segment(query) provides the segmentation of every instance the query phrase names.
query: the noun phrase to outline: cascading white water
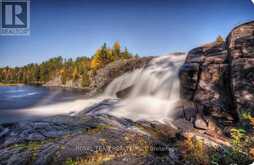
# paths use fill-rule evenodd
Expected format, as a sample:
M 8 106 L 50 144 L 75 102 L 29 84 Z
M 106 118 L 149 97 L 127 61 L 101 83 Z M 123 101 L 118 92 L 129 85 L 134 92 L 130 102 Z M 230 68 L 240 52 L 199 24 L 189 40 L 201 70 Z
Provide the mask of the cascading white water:
M 172 54 L 170 55 L 158 57 L 153 59 L 146 68 L 136 70 L 132 72 L 123 75 L 117 78 L 112 82 L 107 87 L 104 94 L 112 97 L 116 97 L 116 93 L 120 91 L 129 87 L 132 87 L 129 96 L 125 99 L 121 101 L 112 108 L 108 113 L 115 116 L 120 117 L 128 118 L 134 120 L 150 120 L 162 121 L 165 119 L 170 119 L 170 117 L 173 113 L 176 103 L 180 100 L 179 89 L 178 70 L 185 60 L 186 54 Z
M 102 102 L 108 98 L 113 101 L 99 110 L 95 108 L 95 109 L 87 114 L 94 115 L 104 113 L 119 117 L 128 118 L 135 121 L 137 120 L 158 121 L 163 122 L 169 119 L 174 112 L 173 110 L 176 104 L 180 99 L 179 94 L 179 89 L 178 70 L 185 60 L 186 54 L 172 54 L 167 56 L 161 56 L 153 59 L 148 66 L 142 69 L 137 69 L 132 72 L 124 74 L 111 82 L 106 89 L 103 96 L 89 99 L 81 99 L 73 101 L 43 106 L 38 106 L 26 109 L 21 109 L 17 112 L 24 115 L 24 118 L 32 118 L 36 116 L 49 116 L 61 114 L 68 114 L 75 115 L 87 108 Z M 131 90 L 127 98 L 119 101 L 115 100 L 116 93 L 131 86 Z M 8 114 L 10 116 L 9 111 Z

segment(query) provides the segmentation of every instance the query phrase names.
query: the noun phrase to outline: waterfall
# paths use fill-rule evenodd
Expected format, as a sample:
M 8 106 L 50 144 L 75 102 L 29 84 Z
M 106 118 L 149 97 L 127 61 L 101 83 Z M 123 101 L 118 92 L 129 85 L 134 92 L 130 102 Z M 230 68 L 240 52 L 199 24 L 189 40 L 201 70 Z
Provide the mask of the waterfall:
M 105 90 L 104 95 L 112 97 L 116 97 L 117 93 L 125 89 L 130 88 L 130 90 L 127 98 L 122 100 L 113 107 L 108 113 L 115 116 L 120 117 L 128 118 L 134 120 L 151 120 L 162 121 L 165 119 L 170 119 L 170 116 L 174 113 L 173 110 L 180 99 L 179 83 L 178 76 L 178 72 L 180 67 L 183 63 L 185 59 L 186 55 L 177 53 L 179 54 L 171 54 L 166 56 L 162 56 L 155 58 L 144 68 L 135 70 L 132 72 L 126 73 L 112 81 Z
M 121 118 L 127 118 L 134 121 L 139 120 L 155 121 L 164 122 L 166 118 L 168 121 L 174 112 L 175 105 L 180 100 L 179 89 L 178 70 L 185 60 L 186 54 L 172 54 L 170 55 L 157 57 L 150 61 L 150 63 L 144 68 L 135 70 L 124 74 L 114 79 L 106 88 L 103 95 L 98 97 L 87 99 L 79 99 L 74 101 L 57 103 L 48 105 L 37 106 L 29 108 L 21 109 L 17 112 L 23 115 L 22 119 L 28 119 L 37 117 L 50 116 L 61 114 L 78 115 L 82 111 L 90 107 L 94 107 L 98 104 L 104 105 L 99 108 L 94 108 L 91 112 L 87 113 L 92 115 L 101 114 L 109 114 Z M 125 99 L 114 99 L 117 97 L 117 93 L 128 88 L 129 91 L 125 91 L 129 94 Z M 9 110 L 7 115 L 8 115 L 13 117 L 13 121 L 17 121 L 15 114 L 15 110 L 13 115 Z M 100 104 L 105 101 L 109 101 L 105 104 Z

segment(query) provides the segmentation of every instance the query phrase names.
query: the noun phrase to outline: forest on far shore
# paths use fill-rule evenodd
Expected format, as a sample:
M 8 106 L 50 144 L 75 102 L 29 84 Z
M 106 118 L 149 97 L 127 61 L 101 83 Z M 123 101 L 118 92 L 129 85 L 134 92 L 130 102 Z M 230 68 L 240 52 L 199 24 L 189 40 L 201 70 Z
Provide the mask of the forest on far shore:
M 97 70 L 104 67 L 105 65 L 114 61 L 126 59 L 133 57 L 126 47 L 123 51 L 119 42 L 115 42 L 112 48 L 107 46 L 105 42 L 102 47 L 98 49 L 95 53 L 91 58 L 87 57 L 79 57 L 74 60 L 72 58 L 68 59 L 65 59 L 60 56 L 58 57 L 52 58 L 39 64 L 35 64 L 33 63 L 26 65 L 22 67 L 13 67 L 15 68 L 8 67 L 0 68 L 0 83 L 5 84 L 13 84 L 17 83 L 32 84 L 43 84 L 47 82 L 57 76 L 60 76 L 63 84 L 70 80 L 76 81 L 74 80 L 82 79 L 81 83 L 83 87 L 89 86 L 90 82 L 89 81 L 89 72 L 93 72 L 95 75 Z

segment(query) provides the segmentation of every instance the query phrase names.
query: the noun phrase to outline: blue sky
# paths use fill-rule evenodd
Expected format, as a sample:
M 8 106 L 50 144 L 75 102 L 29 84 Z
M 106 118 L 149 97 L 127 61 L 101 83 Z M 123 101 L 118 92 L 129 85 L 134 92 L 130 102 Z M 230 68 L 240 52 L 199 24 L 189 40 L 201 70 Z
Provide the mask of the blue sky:
M 202 44 L 213 41 L 219 34 L 225 37 L 233 27 L 247 21 L 254 20 L 254 4 L 249 0 L 82 0 L 77 0 L 73 1 L 69 0 L 31 0 L 31 32 L 30 36 L 0 36 L 0 67 L 8 65 L 11 66 L 21 66 L 33 62 L 39 63 L 52 57 L 59 56 L 66 58 L 75 58 L 79 56 L 91 56 L 105 41 L 108 45 L 112 45 L 116 41 L 120 41 L 123 46 L 127 46 L 130 51 L 134 53 L 138 53 L 140 56 L 159 55 L 177 51 L 187 51 Z

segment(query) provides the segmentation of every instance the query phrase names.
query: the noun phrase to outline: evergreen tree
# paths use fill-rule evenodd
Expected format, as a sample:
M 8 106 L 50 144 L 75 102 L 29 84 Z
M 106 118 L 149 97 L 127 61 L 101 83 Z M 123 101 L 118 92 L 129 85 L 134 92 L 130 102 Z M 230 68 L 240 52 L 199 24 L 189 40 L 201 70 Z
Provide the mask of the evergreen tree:
M 125 49 L 123 53 L 123 59 L 127 59 L 131 57 L 131 56 L 126 46 Z
M 220 34 L 216 39 L 216 44 L 219 45 L 223 44 L 224 42 L 224 40 L 222 36 Z

